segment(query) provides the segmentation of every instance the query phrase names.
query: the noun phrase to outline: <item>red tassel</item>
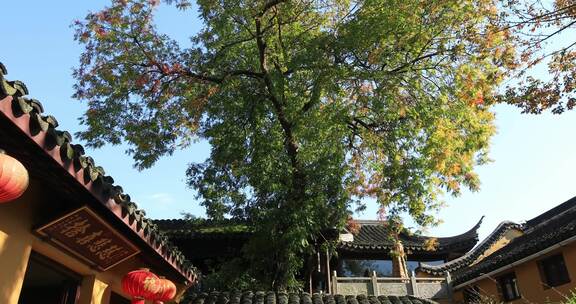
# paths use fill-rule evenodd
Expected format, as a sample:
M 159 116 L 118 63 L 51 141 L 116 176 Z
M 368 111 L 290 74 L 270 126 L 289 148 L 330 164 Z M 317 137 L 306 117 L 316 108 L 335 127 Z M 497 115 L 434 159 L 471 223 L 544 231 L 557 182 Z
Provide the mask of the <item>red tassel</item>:
M 145 300 L 143 298 L 135 297 L 134 297 L 131 302 L 131 304 L 145 304 Z

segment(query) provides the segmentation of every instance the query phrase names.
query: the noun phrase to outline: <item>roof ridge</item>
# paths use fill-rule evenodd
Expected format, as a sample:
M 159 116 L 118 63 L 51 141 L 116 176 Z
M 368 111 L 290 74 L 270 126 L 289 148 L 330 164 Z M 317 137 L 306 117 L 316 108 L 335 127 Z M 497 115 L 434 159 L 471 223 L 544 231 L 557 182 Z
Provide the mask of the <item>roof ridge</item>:
M 480 221 L 469 230 L 461 234 L 449 237 L 444 237 L 424 236 L 402 233 L 400 235 L 405 249 L 416 251 L 450 251 L 459 250 L 463 253 L 468 251 L 473 248 L 478 241 L 478 229 L 482 223 L 483 217 Z M 361 225 L 360 229 L 354 237 L 352 241 L 343 241 L 339 243 L 339 247 L 349 251 L 356 252 L 389 250 L 393 248 L 393 241 L 387 237 L 389 233 L 385 232 L 385 227 L 381 225 Z M 429 240 L 434 242 L 428 242 Z
M 351 220 L 357 223 L 363 225 L 361 224 L 367 225 L 378 224 L 382 224 L 388 222 L 384 220 L 380 220 L 362 219 L 353 219 Z
M 404 230 L 400 233 L 406 233 L 407 235 L 414 236 L 419 236 L 429 238 L 434 238 L 438 239 L 445 238 L 452 238 L 469 234 L 477 231 L 481 225 L 485 216 L 482 216 L 478 222 L 471 228 L 467 231 L 463 233 L 457 235 L 449 236 L 444 236 L 440 237 L 434 236 L 430 236 L 422 235 L 408 230 L 407 229 L 408 233 Z M 380 226 L 377 224 L 383 224 L 387 222 L 388 221 L 382 220 L 360 220 L 354 219 L 352 220 L 361 225 L 368 226 Z
M 527 231 L 532 230 L 536 228 L 541 225 L 545 224 L 552 220 L 562 216 L 569 212 L 574 212 L 576 209 L 576 196 L 560 204 L 529 220 L 524 223 L 524 227 Z
M 486 238 L 471 250 L 462 256 L 458 258 L 439 265 L 429 265 L 423 262 L 418 269 L 427 273 L 434 274 L 439 274 L 448 271 L 452 271 L 468 265 L 478 258 L 482 252 L 483 252 L 499 240 L 502 234 L 513 228 L 522 229 L 522 225 L 509 221 L 502 221 Z
M 3 77 L 8 74 L 6 67 L 0 61 L 0 101 L 6 102 L 11 101 L 11 105 L 4 108 L 0 112 L 5 112 L 14 118 L 7 116 L 14 124 L 16 120 L 28 119 L 29 130 L 20 129 L 31 138 L 41 134 L 45 136 L 44 147 L 35 141 L 38 146 L 44 150 L 56 151 L 56 153 L 47 153 L 104 205 L 120 219 L 128 217 L 128 226 L 166 261 L 189 281 L 194 281 L 198 270 L 184 257 L 183 253 L 174 246 L 152 220 L 145 217 L 145 211 L 138 208 L 137 204 L 131 200 L 130 195 L 124 193 L 122 187 L 114 184 L 114 179 L 110 176 L 106 176 L 103 168 L 96 165 L 92 157 L 86 156 L 83 146 L 79 144 L 72 144 L 72 136 L 69 132 L 57 130 L 58 124 L 57 119 L 50 115 L 42 115 L 44 111 L 42 104 L 38 100 L 25 97 L 29 93 L 25 84 L 20 81 L 9 81 Z M 111 209 L 113 205 L 119 205 L 121 209 L 121 217 Z M 74 176 L 68 168 L 72 168 L 76 173 L 82 172 L 83 179 L 79 179 L 78 175 Z M 115 204 L 106 204 L 111 200 Z
M 511 262 L 516 261 L 529 256 L 533 253 L 539 252 L 566 240 L 576 236 L 576 218 L 569 212 L 563 212 L 552 218 L 556 221 L 547 221 L 547 225 L 538 225 L 515 238 L 509 243 L 476 264 L 465 269 L 463 268 L 453 276 L 453 280 L 456 285 L 466 281 L 480 273 L 488 273 L 503 267 Z

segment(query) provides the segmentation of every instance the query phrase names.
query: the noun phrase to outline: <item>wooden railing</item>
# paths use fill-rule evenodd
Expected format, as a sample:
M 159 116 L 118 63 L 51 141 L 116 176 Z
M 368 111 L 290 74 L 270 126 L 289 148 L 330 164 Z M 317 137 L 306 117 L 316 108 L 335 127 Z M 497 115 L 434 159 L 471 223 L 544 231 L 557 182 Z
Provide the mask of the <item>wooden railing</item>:
M 423 278 L 411 276 L 410 278 L 378 277 L 374 271 L 370 277 L 338 277 L 335 270 L 332 276 L 332 290 L 334 294 L 353 295 L 363 294 L 368 295 L 394 295 L 399 296 L 412 295 L 422 298 L 438 300 L 441 299 L 451 299 L 452 295 L 450 284 L 450 278 L 449 274 L 443 278 Z

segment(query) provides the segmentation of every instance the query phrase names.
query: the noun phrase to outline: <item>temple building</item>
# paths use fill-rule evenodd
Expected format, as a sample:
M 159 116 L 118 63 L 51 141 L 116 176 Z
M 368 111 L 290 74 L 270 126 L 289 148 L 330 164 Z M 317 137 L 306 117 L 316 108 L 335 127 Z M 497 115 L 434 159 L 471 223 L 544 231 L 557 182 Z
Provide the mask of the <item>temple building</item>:
M 401 295 L 414 294 L 414 287 L 409 284 L 410 277 L 398 278 L 398 271 L 391 253 L 395 244 L 381 221 L 357 220 L 360 229 L 354 234 L 347 231 L 327 231 L 322 234 L 324 238 L 338 241 L 337 254 L 331 255 L 326 252 L 317 252 L 317 256 L 308 258 L 302 279 L 308 282 L 306 290 L 311 293 L 317 292 L 330 293 L 383 295 Z M 206 221 L 196 224 L 184 219 L 155 220 L 159 228 L 181 249 L 185 256 L 204 273 L 209 273 L 212 268 L 217 268 L 219 264 L 233 257 L 237 257 L 242 247 L 251 235 L 249 229 L 240 222 L 228 220 L 219 222 Z M 399 236 L 406 254 L 406 264 L 408 272 L 417 276 L 419 281 L 430 282 L 428 295 L 430 299 L 449 298 L 447 282 L 443 273 L 436 276 L 418 270 L 423 265 L 439 265 L 462 257 L 478 243 L 478 231 L 482 220 L 462 234 L 450 237 L 428 237 L 402 232 Z M 381 279 L 398 279 L 396 284 L 382 284 L 375 287 L 369 284 L 372 276 Z M 395 290 L 389 289 L 391 285 Z
M 149 268 L 151 272 L 171 280 L 176 286 L 179 296 L 195 283 L 197 272 L 183 255 L 156 227 L 114 181 L 112 177 L 106 175 L 103 168 L 95 164 L 93 159 L 85 154 L 82 145 L 73 144 L 70 133 L 58 129 L 58 122 L 53 116 L 45 115 L 41 102 L 28 98 L 27 88 L 22 82 L 5 80 L 6 68 L 0 62 L 0 150 L 0 207 L 0 304 L 35 304 L 39 303 L 56 304 L 119 304 L 130 303 L 130 295 L 125 293 L 121 285 L 122 278 L 130 271 L 141 268 Z
M 86 155 L 82 146 L 73 143 L 70 133 L 58 129 L 57 118 L 45 114 L 41 102 L 27 97 L 27 88 L 22 82 L 6 80 L 6 68 L 0 62 L 0 270 L 0 303 L 19 304 L 51 303 L 66 304 L 126 304 L 133 296 L 123 288 L 123 278 L 134 269 L 144 268 L 175 283 L 176 292 L 175 303 L 196 304 L 303 304 L 478 303 L 482 302 L 531 303 L 561 303 L 576 286 L 576 234 L 576 197 L 524 223 L 503 222 L 484 240 L 478 243 L 478 232 L 482 219 L 466 232 L 450 237 L 432 237 L 413 234 L 405 229 L 393 238 L 383 222 L 355 220 L 358 230 L 325 229 L 320 239 L 336 241 L 336 255 L 322 250 L 318 243 L 314 255 L 306 258 L 300 279 L 306 282 L 305 292 L 295 293 L 273 292 L 217 292 L 203 293 L 200 274 L 207 273 L 229 259 L 236 257 L 251 236 L 249 226 L 237 221 L 151 220 L 92 158 Z M 201 293 L 191 293 L 183 300 L 183 294 L 192 289 Z M 396 254 L 400 243 L 404 256 Z
M 437 276 L 450 273 L 452 278 L 453 303 L 564 303 L 576 287 L 576 215 L 576 197 L 575 197 L 521 224 L 506 221 L 501 223 L 483 242 L 462 257 L 440 265 L 422 265 L 417 271 Z
M 358 220 L 357 222 L 360 228 L 357 234 L 349 233 L 340 236 L 340 243 L 338 247 L 338 257 L 335 264 L 339 276 L 351 277 L 356 276 L 363 276 L 366 271 L 375 271 L 378 276 L 387 277 L 392 277 L 394 272 L 391 253 L 394 248 L 394 244 L 389 232 L 381 221 Z M 436 265 L 451 261 L 462 256 L 474 247 L 478 241 L 478 235 L 477 231 L 481 224 L 481 219 L 474 227 L 462 234 L 450 237 L 429 237 L 412 234 L 406 231 L 400 234 L 399 238 L 406 253 L 406 265 L 409 273 L 416 271 L 421 264 Z
M 189 222 L 180 220 L 152 221 L 109 175 L 87 155 L 81 145 L 72 143 L 72 136 L 66 131 L 58 129 L 58 119 L 44 113 L 43 105 L 37 100 L 27 97 L 28 91 L 23 82 L 6 80 L 7 69 L 0 62 L 0 270 L 0 303 L 19 304 L 119 304 L 153 302 L 162 289 L 148 290 L 152 283 L 147 279 L 154 278 L 174 283 L 175 296 L 172 303 L 260 303 L 313 304 L 341 304 L 436 303 L 410 294 L 369 296 L 358 295 L 353 297 L 334 294 L 329 296 L 309 293 L 266 293 L 258 292 L 194 294 L 187 297 L 185 293 L 193 286 L 197 289 L 200 271 L 223 260 L 235 256 L 251 234 L 242 223 L 229 223 L 222 227 L 189 227 Z M 338 265 L 337 259 L 323 257 L 326 267 L 321 276 L 308 270 L 311 292 L 325 291 L 329 287 L 329 269 Z M 142 278 L 141 285 L 126 289 L 124 279 L 133 273 Z M 450 259 L 450 254 L 444 253 L 437 256 L 429 255 L 429 259 Z M 331 238 L 339 238 L 338 231 L 330 230 L 325 235 Z M 135 295 L 146 291 L 146 296 Z

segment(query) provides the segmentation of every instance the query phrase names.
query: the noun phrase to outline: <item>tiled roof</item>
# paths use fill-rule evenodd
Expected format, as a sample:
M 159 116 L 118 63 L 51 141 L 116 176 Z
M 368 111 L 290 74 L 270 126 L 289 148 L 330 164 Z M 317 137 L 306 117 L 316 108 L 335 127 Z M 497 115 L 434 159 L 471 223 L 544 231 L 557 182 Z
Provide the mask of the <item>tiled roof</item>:
M 205 220 L 201 223 L 197 223 L 186 219 L 157 219 L 152 221 L 158 226 L 158 228 L 172 239 L 206 239 L 235 237 L 244 238 L 248 237 L 250 233 L 248 226 L 244 222 L 228 219 L 229 220 L 219 221 Z
M 450 237 L 430 237 L 401 233 L 400 237 L 404 247 L 406 250 L 415 251 L 456 252 L 466 252 L 474 247 L 478 240 L 478 235 L 477 231 L 481 224 L 482 218 L 472 229 L 462 234 Z M 361 226 L 359 231 L 351 242 L 342 242 L 340 248 L 350 251 L 357 252 L 367 252 L 387 250 L 393 250 L 394 244 L 387 229 L 378 221 L 357 221 Z
M 213 292 L 209 294 L 205 293 L 191 295 L 185 300 L 180 303 L 185 304 L 435 304 L 436 302 L 411 296 L 369 296 L 363 295 L 351 296 L 323 294 L 294 293 L 274 292 Z
M 163 232 L 175 241 L 215 239 L 248 239 L 250 232 L 244 224 L 236 221 L 215 222 L 207 221 L 202 226 L 183 219 L 153 220 Z M 462 234 L 451 237 L 428 237 L 405 233 L 400 234 L 405 249 L 412 251 L 441 253 L 466 252 L 473 248 L 478 241 L 478 235 L 477 231 L 482 221 L 482 218 L 473 228 Z M 356 252 L 365 253 L 389 251 L 393 249 L 394 244 L 387 229 L 383 226 L 381 221 L 367 221 L 357 220 L 361 227 L 351 243 L 342 241 L 339 245 L 339 250 L 347 252 Z M 331 229 L 326 229 L 325 236 L 332 234 Z
M 444 275 L 447 271 L 452 272 L 456 270 L 469 265 L 474 261 L 499 240 L 500 240 L 505 233 L 512 229 L 522 230 L 522 225 L 507 221 L 506 221 L 499 224 L 495 230 L 485 239 L 478 245 L 464 255 L 458 258 L 439 265 L 428 265 L 424 263 L 416 270 L 435 275 Z
M 0 62 L 0 118 L 5 118 L 9 120 L 35 143 L 98 200 L 134 232 L 136 236 L 143 240 L 174 269 L 190 282 L 194 281 L 196 276 L 194 267 L 186 260 L 184 256 L 157 227 L 151 220 L 145 217 L 145 212 L 137 207 L 128 194 L 123 193 L 122 187 L 114 184 L 114 179 L 106 175 L 103 168 L 96 165 L 93 159 L 85 154 L 84 149 L 81 145 L 72 143 L 72 137 L 68 131 L 57 130 L 58 122 L 53 116 L 43 114 L 44 110 L 42 104 L 37 100 L 26 97 L 28 91 L 24 83 L 17 81 L 8 81 L 4 77 L 7 73 L 5 66 Z
M 496 270 L 537 253 L 572 237 L 576 236 L 576 197 L 526 222 L 523 227 L 524 234 L 514 239 L 507 245 L 492 254 L 476 264 L 469 267 L 462 268 L 453 273 L 453 284 L 456 286 L 482 275 Z
M 567 201 L 539 215 L 527 221 L 524 225 L 524 229 L 528 230 L 532 230 L 538 228 L 542 225 L 547 225 L 550 221 L 562 216 L 567 212 L 573 212 L 576 205 L 576 196 Z
M 217 221 L 206 219 L 199 221 L 183 219 L 157 219 L 153 221 L 161 230 L 173 240 L 190 240 L 223 239 L 221 238 L 244 240 L 248 239 L 252 233 L 250 225 L 246 221 L 235 219 L 226 219 Z M 338 230 L 335 228 L 326 228 L 321 231 L 323 239 L 334 240 L 338 238 Z
M 164 232 L 173 243 L 176 244 L 189 260 L 204 273 L 209 273 L 213 268 L 215 263 L 220 263 L 239 256 L 242 249 L 252 234 L 245 222 L 234 220 L 221 220 L 217 221 L 209 220 L 204 220 L 170 219 L 168 220 L 154 220 L 160 230 Z

